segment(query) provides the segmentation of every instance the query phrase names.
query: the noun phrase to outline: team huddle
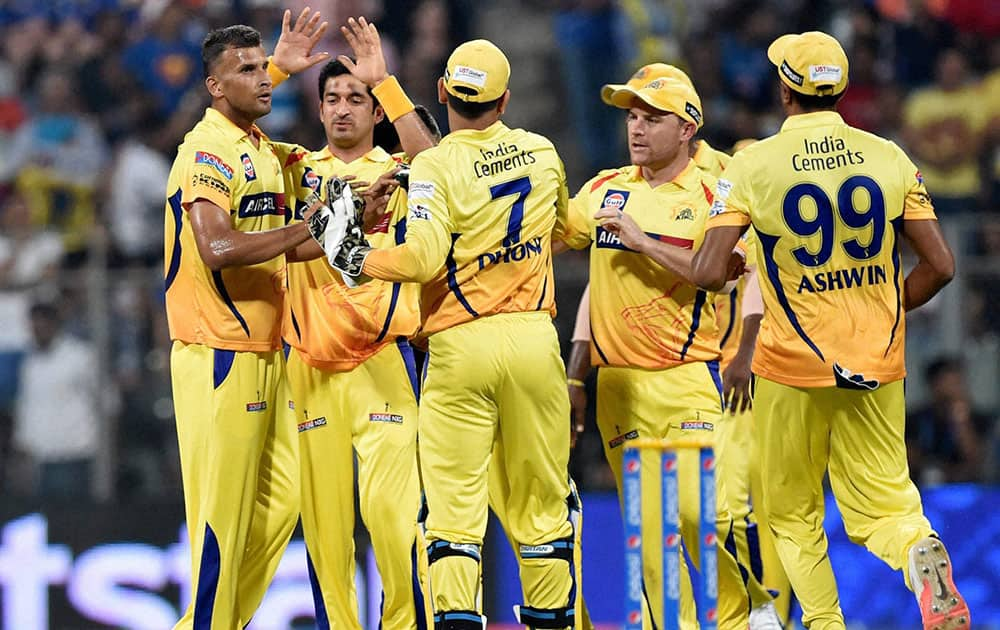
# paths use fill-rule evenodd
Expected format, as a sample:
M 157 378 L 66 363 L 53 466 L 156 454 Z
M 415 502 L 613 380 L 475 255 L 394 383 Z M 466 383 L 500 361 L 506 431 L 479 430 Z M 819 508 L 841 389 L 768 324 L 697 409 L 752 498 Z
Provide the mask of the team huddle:
M 622 493 L 622 446 L 638 438 L 707 440 L 716 446 L 718 608 L 714 624 L 726 630 L 784 628 L 794 592 L 808 629 L 845 629 L 823 531 L 823 478 L 828 473 L 850 537 L 903 574 L 921 609 L 925 629 L 969 629 L 969 610 L 955 586 L 948 554 L 922 512 L 919 494 L 909 479 L 903 437 L 904 313 L 926 302 L 951 279 L 954 265 L 918 170 L 895 144 L 847 126 L 834 109 L 848 82 L 848 61 L 836 39 L 818 32 L 782 36 L 768 50 L 788 118 L 779 133 L 726 156 L 696 137 L 705 119 L 695 86 L 682 70 L 664 63 L 644 66 L 625 84 L 607 85 L 599 97 L 625 114 L 631 164 L 598 173 L 571 197 L 560 157 L 548 138 L 503 124 L 511 70 L 504 52 L 486 40 L 467 41 L 452 52 L 436 90 L 450 122 L 446 136 L 387 72 L 377 29 L 361 17 L 340 28 L 356 57 L 312 54 L 327 25 L 306 8 L 293 23 L 288 11 L 271 58 L 254 28 L 231 26 L 210 32 L 203 43 L 204 70 L 212 104 L 178 149 L 167 189 L 165 279 L 172 378 L 192 563 L 192 601 L 176 628 L 235 629 L 248 625 L 301 517 L 318 628 L 360 628 L 354 580 L 355 487 L 384 587 L 380 627 L 483 630 L 482 562 L 488 512 L 495 512 L 519 562 L 523 601 L 514 608 L 519 623 L 532 628 L 592 628 L 583 599 L 581 534 L 583 507 L 567 468 L 579 422 L 583 377 L 597 366 L 597 417 L 605 454 Z M 271 93 L 288 76 L 324 62 L 316 88 L 326 145 L 317 151 L 269 139 L 254 123 L 271 109 Z M 590 248 L 590 278 L 567 374 L 555 328 L 553 256 L 568 248 Z M 688 559 L 699 568 L 698 454 L 678 453 L 681 535 Z M 661 546 L 643 548 L 643 628 L 677 628 L 678 619 L 664 619 Z M 658 462 L 649 456 L 642 463 L 642 537 L 661 531 Z M 688 568 L 682 553 L 680 628 L 699 628 Z M 920 263 L 905 275 L 898 254 L 901 235 L 914 247 Z M 427 353 L 419 376 L 413 345 Z

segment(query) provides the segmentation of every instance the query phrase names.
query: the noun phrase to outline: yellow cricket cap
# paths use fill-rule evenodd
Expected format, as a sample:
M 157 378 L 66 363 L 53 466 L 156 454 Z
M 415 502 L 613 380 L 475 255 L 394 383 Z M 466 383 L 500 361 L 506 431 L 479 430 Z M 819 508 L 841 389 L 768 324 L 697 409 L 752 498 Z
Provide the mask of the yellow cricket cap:
M 510 75 L 510 66 L 506 56 L 496 45 L 486 39 L 478 39 L 463 43 L 454 50 L 448 59 L 444 76 L 445 89 L 450 94 L 464 101 L 480 103 L 496 100 L 506 91 Z
M 694 90 L 692 82 L 685 72 L 673 65 L 658 62 L 645 65 L 638 69 L 625 84 L 607 84 L 602 87 L 601 94 L 602 101 L 606 104 L 613 105 L 611 95 L 616 91 L 628 87 L 638 89 L 657 78 L 672 78 L 687 84 Z
M 769 60 L 777 67 L 780 78 L 790 89 L 803 94 L 824 96 L 840 94 L 847 87 L 849 66 L 847 56 L 839 42 L 833 37 L 817 30 L 799 34 L 786 34 L 775 40 L 769 47 L 767 52 Z
M 627 109 L 633 106 L 633 99 L 638 99 L 650 106 L 661 111 L 673 113 L 700 128 L 703 124 L 703 118 L 700 99 L 690 84 L 671 78 L 659 78 L 651 81 L 638 89 L 627 86 L 612 93 L 611 98 L 612 104 L 618 108 Z

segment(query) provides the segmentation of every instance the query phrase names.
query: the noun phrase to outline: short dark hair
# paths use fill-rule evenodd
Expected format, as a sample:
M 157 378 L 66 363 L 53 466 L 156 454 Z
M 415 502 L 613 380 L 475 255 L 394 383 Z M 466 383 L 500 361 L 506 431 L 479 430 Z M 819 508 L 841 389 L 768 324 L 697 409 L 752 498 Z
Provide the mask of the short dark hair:
M 498 103 L 501 97 L 487 102 L 470 102 L 462 100 L 450 93 L 447 96 L 449 106 L 457 113 L 464 118 L 469 119 L 476 119 L 491 111 L 496 109 Z
M 210 31 L 205 37 L 202 44 L 202 53 L 203 71 L 206 77 L 210 75 L 213 67 L 219 56 L 226 50 L 232 48 L 251 48 L 261 46 L 261 35 L 256 29 L 245 25 L 232 25 Z
M 386 151 L 391 153 L 397 150 L 400 144 L 400 140 L 397 132 L 393 124 L 386 117 L 376 124 L 373 131 L 373 144 L 382 148 Z M 420 118 L 424 125 L 434 138 L 439 141 L 441 138 L 441 132 L 436 120 L 431 113 L 424 105 L 416 104 L 414 110 Z
M 352 73 L 341 61 L 335 59 L 324 65 L 318 78 L 318 92 L 319 100 L 322 102 L 325 96 L 325 86 L 328 79 L 334 77 Z M 370 86 L 366 86 L 368 95 L 372 97 L 373 103 L 373 109 L 380 104 L 375 97 Z M 355 61 L 352 57 L 350 61 Z
M 806 111 L 829 110 L 835 109 L 837 104 L 846 91 L 846 89 L 837 94 L 831 95 L 808 95 L 800 93 L 793 89 L 789 88 L 793 101 L 797 102 L 802 109 Z
M 933 384 L 941 375 L 949 373 L 963 373 L 963 364 L 959 358 L 951 356 L 943 356 L 935 359 L 928 364 L 924 371 L 925 381 L 929 384 Z

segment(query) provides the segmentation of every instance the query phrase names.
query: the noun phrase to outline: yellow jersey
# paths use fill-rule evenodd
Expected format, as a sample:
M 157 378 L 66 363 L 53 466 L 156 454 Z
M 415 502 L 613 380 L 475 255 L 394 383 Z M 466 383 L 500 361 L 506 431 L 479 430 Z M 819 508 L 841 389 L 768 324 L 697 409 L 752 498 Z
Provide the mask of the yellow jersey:
M 330 371 L 346 371 L 354 368 L 400 337 L 412 337 L 419 327 L 419 288 L 414 285 L 375 280 L 351 289 L 345 285 L 339 272 L 332 268 L 324 256 L 310 261 L 289 263 L 287 270 L 287 291 L 282 330 L 283 339 L 294 348 L 309 366 Z M 358 180 L 374 183 L 377 178 L 403 161 L 400 155 L 395 157 L 378 147 L 350 163 L 343 162 L 325 148 L 310 154 L 301 149 L 291 151 L 284 161 L 286 189 L 294 204 L 293 221 L 302 219 L 307 197 L 315 190 L 322 196 L 326 181 L 332 176 L 354 175 Z M 406 230 L 406 194 L 398 188 L 381 218 L 365 237 L 373 247 L 387 247 L 404 242 Z
M 233 227 L 243 232 L 262 231 L 285 225 L 285 204 L 280 162 L 269 139 L 255 126 L 250 131 L 259 141 L 255 148 L 249 134 L 238 127 L 217 110 L 209 108 L 179 147 L 168 180 L 165 220 L 165 283 L 167 320 L 171 339 L 222 349 L 263 352 L 280 349 L 280 327 L 283 297 L 282 283 L 283 255 L 256 265 L 234 267 L 213 271 L 204 264 L 198 252 L 187 210 L 198 199 L 210 201 L 229 213 Z
M 731 156 L 710 146 L 704 139 L 698 139 L 695 154 L 691 156 L 697 166 L 701 169 L 717 177 L 719 177 L 731 160 Z
M 915 92 L 906 102 L 903 113 L 905 124 L 913 129 L 926 155 L 934 154 L 949 166 L 945 168 L 928 163 L 921 168 L 925 177 L 939 197 L 974 197 L 980 192 L 981 180 L 976 152 L 968 146 L 969 142 L 982 135 L 989 120 L 989 102 L 976 87 L 969 87 L 951 92 L 932 87 Z
M 519 129 L 511 129 L 499 121 L 483 130 L 461 130 L 450 133 L 435 147 L 425 150 L 413 159 L 410 175 L 406 244 L 392 249 L 372 250 L 366 261 L 363 272 L 374 277 L 423 282 L 421 296 L 422 336 L 478 318 L 501 313 L 543 311 L 555 314 L 551 235 L 558 215 L 565 217 L 568 199 L 564 167 L 552 143 L 545 137 Z
M 720 368 L 724 370 L 738 351 L 743 329 L 742 298 L 746 280 L 745 277 L 741 277 L 730 291 L 714 294 L 714 303 L 717 325 L 720 332 L 719 342 L 721 351 Z M 699 139 L 695 154 L 692 157 L 698 167 L 716 177 L 720 177 L 732 158 L 727 154 L 712 147 L 704 140 Z M 747 266 L 754 264 L 750 237 L 753 233 L 749 231 L 745 234 L 748 251 Z
M 690 362 L 718 360 L 720 353 L 712 296 L 649 258 L 625 247 L 615 235 L 601 227 L 593 215 L 603 207 L 614 207 L 629 213 L 643 230 L 658 240 L 689 249 L 698 249 L 703 239 L 704 229 L 713 199 L 716 177 L 698 168 L 692 159 L 673 181 L 652 188 L 642 177 L 640 167 L 632 166 L 603 171 L 583 186 L 570 202 L 569 221 L 555 234 L 573 248 L 581 249 L 593 243 L 590 255 L 591 305 L 591 361 L 593 365 L 663 369 Z
M 792 386 L 825 388 L 848 380 L 890 382 L 904 377 L 905 319 L 903 309 L 903 274 L 898 243 L 903 221 L 936 218 L 920 172 L 895 143 L 846 125 L 837 112 L 817 112 L 789 117 L 777 135 L 744 148 L 733 159 L 718 183 L 716 200 L 707 227 L 753 225 L 765 313 L 752 366 L 755 374 Z

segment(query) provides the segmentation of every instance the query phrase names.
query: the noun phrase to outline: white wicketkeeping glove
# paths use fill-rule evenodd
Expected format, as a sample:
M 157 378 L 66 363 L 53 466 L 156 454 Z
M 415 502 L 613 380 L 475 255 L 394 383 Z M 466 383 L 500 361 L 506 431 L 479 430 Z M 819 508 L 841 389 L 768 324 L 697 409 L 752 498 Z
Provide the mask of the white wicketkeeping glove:
M 324 205 L 319 208 L 308 220 L 308 228 L 310 233 L 323 249 L 328 261 L 332 262 L 339 252 L 344 239 L 347 233 L 349 220 L 345 212 L 332 209 Z
M 364 236 L 362 225 L 364 208 L 364 200 L 354 196 L 349 184 L 336 178 L 331 178 L 327 183 L 327 199 L 335 218 L 345 214 L 347 218 L 344 234 L 340 237 L 335 250 L 324 248 L 330 265 L 340 271 L 343 280 L 348 287 L 353 288 L 372 280 L 361 272 L 366 257 L 371 248 Z

